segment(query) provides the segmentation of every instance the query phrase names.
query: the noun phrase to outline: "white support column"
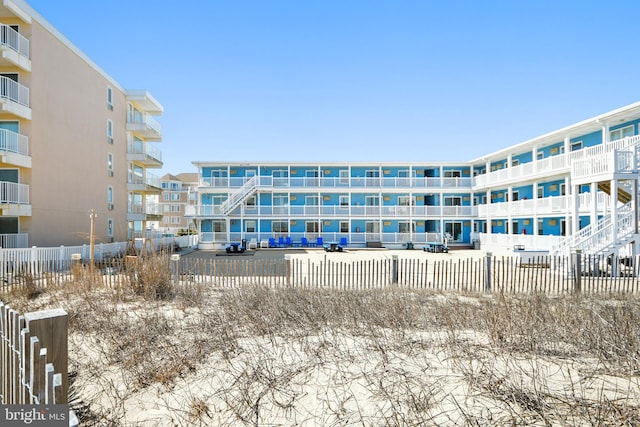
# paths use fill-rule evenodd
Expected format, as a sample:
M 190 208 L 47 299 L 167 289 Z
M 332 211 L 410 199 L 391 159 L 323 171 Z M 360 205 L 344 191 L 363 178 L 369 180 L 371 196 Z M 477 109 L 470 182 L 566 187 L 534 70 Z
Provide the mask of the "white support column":
M 591 199 L 590 220 L 590 224 L 595 224 L 598 220 L 598 213 L 597 196 L 598 188 L 597 183 L 591 183 L 591 188 L 590 190 L 592 198 Z
M 511 209 L 508 208 L 507 211 L 507 220 L 506 218 L 507 223 L 505 229 L 506 227 L 506 234 L 513 234 L 512 223 Z M 513 204 L 513 187 L 509 186 L 507 190 L 507 203 L 511 204 L 512 202 Z
M 617 201 L 618 193 L 618 182 L 615 178 L 610 181 L 611 188 L 610 201 L 611 207 L 610 211 L 612 228 L 612 240 L 615 241 L 617 237 L 617 219 L 618 209 L 617 205 L 618 205 Z
M 569 186 L 571 192 L 570 196 L 572 200 L 573 222 L 571 233 L 577 233 L 580 229 L 579 215 L 580 207 L 580 201 L 579 188 L 577 185 Z
M 602 128 L 602 140 L 603 144 L 610 142 L 610 133 L 609 129 L 610 127 L 608 123 L 603 123 Z
M 486 234 L 492 234 L 491 217 L 491 195 L 490 190 L 486 190 L 486 203 L 487 207 L 486 212 L 487 212 L 486 217 Z
M 570 153 L 571 149 L 571 144 L 570 137 L 568 134 L 564 139 L 564 153 L 566 154 Z

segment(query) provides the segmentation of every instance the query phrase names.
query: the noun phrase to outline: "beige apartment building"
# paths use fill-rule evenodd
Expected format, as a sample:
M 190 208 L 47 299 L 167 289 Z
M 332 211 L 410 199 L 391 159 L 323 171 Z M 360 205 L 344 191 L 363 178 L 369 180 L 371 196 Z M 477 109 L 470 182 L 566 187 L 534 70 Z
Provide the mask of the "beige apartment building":
M 161 152 L 153 145 L 162 138 L 161 126 L 153 117 L 162 114 L 163 108 L 146 90 L 128 90 L 122 87 L 25 2 L 21 0 L 2 0 L 0 7 L 0 247 L 15 247 L 77 245 L 89 242 L 91 219 L 93 215 L 95 242 L 123 241 L 142 236 L 147 228 L 147 223 L 161 219 L 159 200 L 161 190 L 160 179 L 148 170 L 162 167 Z
M 168 174 L 163 175 L 161 179 L 162 193 L 161 197 L 162 213 L 162 221 L 157 224 L 157 229 L 164 234 L 176 234 L 180 232 L 189 231 L 195 232 L 195 225 L 192 218 L 186 218 L 185 215 L 188 211 L 190 206 L 194 206 L 197 201 L 198 173 L 181 173 L 176 175 Z

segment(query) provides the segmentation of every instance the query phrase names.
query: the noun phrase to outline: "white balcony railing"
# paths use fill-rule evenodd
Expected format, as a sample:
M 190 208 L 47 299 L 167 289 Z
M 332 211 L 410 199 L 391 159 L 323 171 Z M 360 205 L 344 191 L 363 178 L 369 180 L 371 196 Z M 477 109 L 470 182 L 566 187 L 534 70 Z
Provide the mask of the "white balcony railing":
M 0 129 L 0 151 L 7 152 L 15 153 L 27 156 L 29 155 L 29 150 L 28 137 L 12 131 L 5 129 Z
M 9 48 L 15 51 L 24 57 L 29 58 L 30 52 L 29 40 L 9 26 L 4 24 L 0 24 L 0 46 L 4 46 Z
M 140 124 L 145 126 L 149 128 L 158 134 L 162 134 L 162 128 L 160 123 L 153 118 L 150 114 L 146 113 L 141 113 L 137 111 L 128 115 L 128 124 Z
M 489 216 L 493 218 L 504 217 L 528 216 L 539 215 L 543 215 L 564 214 L 571 211 L 572 203 L 572 196 L 553 196 L 544 198 L 530 199 L 523 199 L 518 201 L 483 204 L 477 206 L 477 213 L 480 218 Z M 593 203 L 593 193 L 584 193 L 579 195 L 579 213 L 585 214 L 589 213 Z M 609 210 L 611 197 L 601 191 L 596 193 L 597 200 L 596 200 L 598 211 L 603 213 Z
M 445 217 L 473 217 L 477 215 L 477 206 L 347 206 L 337 205 L 333 206 L 323 205 L 294 205 L 272 206 L 245 206 L 241 209 L 234 211 L 233 216 L 239 215 L 269 217 L 311 217 L 334 218 L 359 217 L 403 218 Z M 204 217 L 218 217 L 226 214 L 221 205 L 194 205 L 190 215 Z
M 0 98 L 9 100 L 17 103 L 23 106 L 29 107 L 29 88 L 5 76 L 0 76 Z
M 592 158 L 605 158 L 607 154 L 616 150 L 624 150 L 635 145 L 640 144 L 640 135 L 636 135 L 571 152 L 548 157 L 530 162 L 475 176 L 473 187 L 477 189 L 486 187 L 499 186 L 515 181 L 532 178 L 538 175 L 545 175 L 565 173 L 569 172 L 572 164 L 584 160 Z
M 0 181 L 0 203 L 5 204 L 30 204 L 30 196 L 29 194 L 30 186 L 25 184 L 13 183 L 15 182 Z
M 391 232 L 294 232 L 250 232 L 246 233 L 242 232 L 202 232 L 199 237 L 199 242 L 223 244 L 240 241 L 245 238 L 248 241 L 254 239 L 258 242 L 264 241 L 268 242 L 270 238 L 278 246 L 280 236 L 284 241 L 288 237 L 293 245 L 300 245 L 304 237 L 310 246 L 316 246 L 319 237 L 324 243 L 333 242 L 339 242 L 343 239 L 346 239 L 347 245 L 360 245 L 362 246 L 371 241 L 381 242 L 386 246 L 392 247 L 395 246 L 402 247 L 408 242 L 415 243 L 417 249 L 421 249 L 419 245 L 424 245 L 427 243 L 438 243 L 442 241 L 442 233 L 424 232 L 419 233 Z M 450 243 L 458 243 L 455 241 L 450 241 Z
M 161 181 L 160 177 L 148 172 L 147 171 L 145 175 L 129 174 L 129 183 L 139 185 L 146 185 L 158 188 L 161 188 Z
M 257 185 L 262 187 L 285 188 L 371 188 L 377 189 L 384 188 L 471 188 L 472 178 L 437 178 L 421 177 L 405 178 L 401 177 L 393 178 L 342 177 L 287 177 L 283 178 L 267 176 L 260 177 L 206 177 L 201 179 L 200 183 L 201 187 L 229 188 L 242 187 L 251 179 L 258 179 Z
M 128 142 L 128 149 L 127 154 L 138 154 L 145 155 L 149 157 L 158 161 L 162 161 L 162 155 L 161 151 L 149 143 L 145 144 L 144 145 L 133 141 Z
M 0 234 L 0 248 L 29 248 L 28 241 L 28 233 L 11 233 L 9 234 Z
M 162 205 L 158 203 L 152 203 L 150 202 L 145 204 L 140 204 L 130 203 L 128 209 L 128 213 L 134 214 L 155 215 L 162 215 Z

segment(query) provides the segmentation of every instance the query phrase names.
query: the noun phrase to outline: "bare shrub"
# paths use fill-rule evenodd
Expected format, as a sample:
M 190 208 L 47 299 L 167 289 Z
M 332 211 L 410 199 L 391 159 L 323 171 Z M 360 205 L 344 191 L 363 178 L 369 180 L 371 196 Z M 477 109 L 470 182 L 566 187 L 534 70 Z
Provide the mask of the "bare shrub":
M 173 298 L 175 293 L 170 264 L 170 258 L 165 253 L 159 253 L 146 256 L 128 256 L 126 264 L 129 281 L 132 291 L 137 295 L 143 295 L 145 298 L 153 300 L 168 300 Z

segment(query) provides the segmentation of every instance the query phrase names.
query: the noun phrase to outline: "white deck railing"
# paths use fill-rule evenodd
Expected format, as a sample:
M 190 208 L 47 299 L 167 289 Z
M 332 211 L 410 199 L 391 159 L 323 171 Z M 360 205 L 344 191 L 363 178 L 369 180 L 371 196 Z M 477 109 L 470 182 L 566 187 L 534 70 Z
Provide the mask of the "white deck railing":
M 436 217 L 444 216 L 455 217 L 472 217 L 477 215 L 477 206 L 343 206 L 337 205 L 333 206 L 321 205 L 285 205 L 283 206 L 243 206 L 242 210 L 232 214 L 234 218 L 238 215 L 269 217 L 267 216 L 299 216 L 312 217 L 316 216 L 329 217 L 339 217 L 343 218 L 350 217 L 410 217 L 423 218 L 427 216 Z M 201 217 L 215 217 L 228 215 L 221 205 L 195 205 L 189 215 Z
M 0 129 L 0 151 L 15 153 L 27 156 L 29 155 L 29 150 L 28 137 L 24 135 L 5 129 Z
M 128 148 L 127 153 L 130 154 L 142 154 L 159 161 L 162 161 L 162 155 L 161 150 L 157 149 L 153 145 L 149 143 L 142 145 L 131 140 L 128 144 Z
M 418 177 L 408 178 L 404 177 L 388 178 L 344 177 L 283 177 L 259 176 L 259 185 L 267 187 L 282 188 L 342 188 L 346 190 L 350 188 L 369 188 L 376 189 L 399 188 L 417 188 L 421 189 L 430 188 L 471 188 L 472 178 L 452 178 L 444 177 L 440 178 Z M 236 178 L 218 177 L 201 178 L 200 187 L 229 188 L 243 187 L 246 183 L 257 177 L 242 177 Z
M 7 204 L 30 204 L 30 196 L 29 194 L 30 186 L 25 184 L 13 183 L 15 182 L 0 181 L 0 203 Z
M 24 106 L 29 107 L 29 88 L 5 76 L 0 76 L 0 98 L 7 99 L 14 102 Z
M 156 120 L 148 113 L 141 113 L 137 111 L 128 115 L 128 124 L 140 124 L 144 125 L 152 130 L 158 134 L 162 134 L 162 127 L 160 123 Z
M 0 45 L 5 46 L 17 52 L 24 57 L 29 58 L 30 54 L 30 44 L 29 40 L 9 26 L 4 24 L 0 24 Z
M 285 243 L 288 236 L 293 246 L 300 246 L 303 238 L 307 238 L 308 246 L 315 246 L 317 243 L 317 238 L 321 236 L 323 243 L 338 242 L 345 238 L 348 245 L 364 246 L 368 242 L 381 242 L 385 245 L 391 247 L 399 247 L 411 242 L 417 245 L 416 249 L 423 249 L 419 246 L 428 243 L 438 243 L 442 242 L 442 238 L 441 233 L 411 233 L 389 232 L 354 232 L 350 233 L 330 232 L 313 233 L 311 232 L 287 232 L 283 233 L 277 232 L 248 233 L 234 232 L 202 232 L 199 237 L 199 242 L 204 243 L 214 243 L 224 245 L 233 242 L 240 242 L 243 238 L 249 242 L 254 239 L 258 243 L 262 241 L 268 242 L 271 237 L 278 246 L 280 236 Z M 460 243 L 452 240 L 448 242 L 453 244 Z

